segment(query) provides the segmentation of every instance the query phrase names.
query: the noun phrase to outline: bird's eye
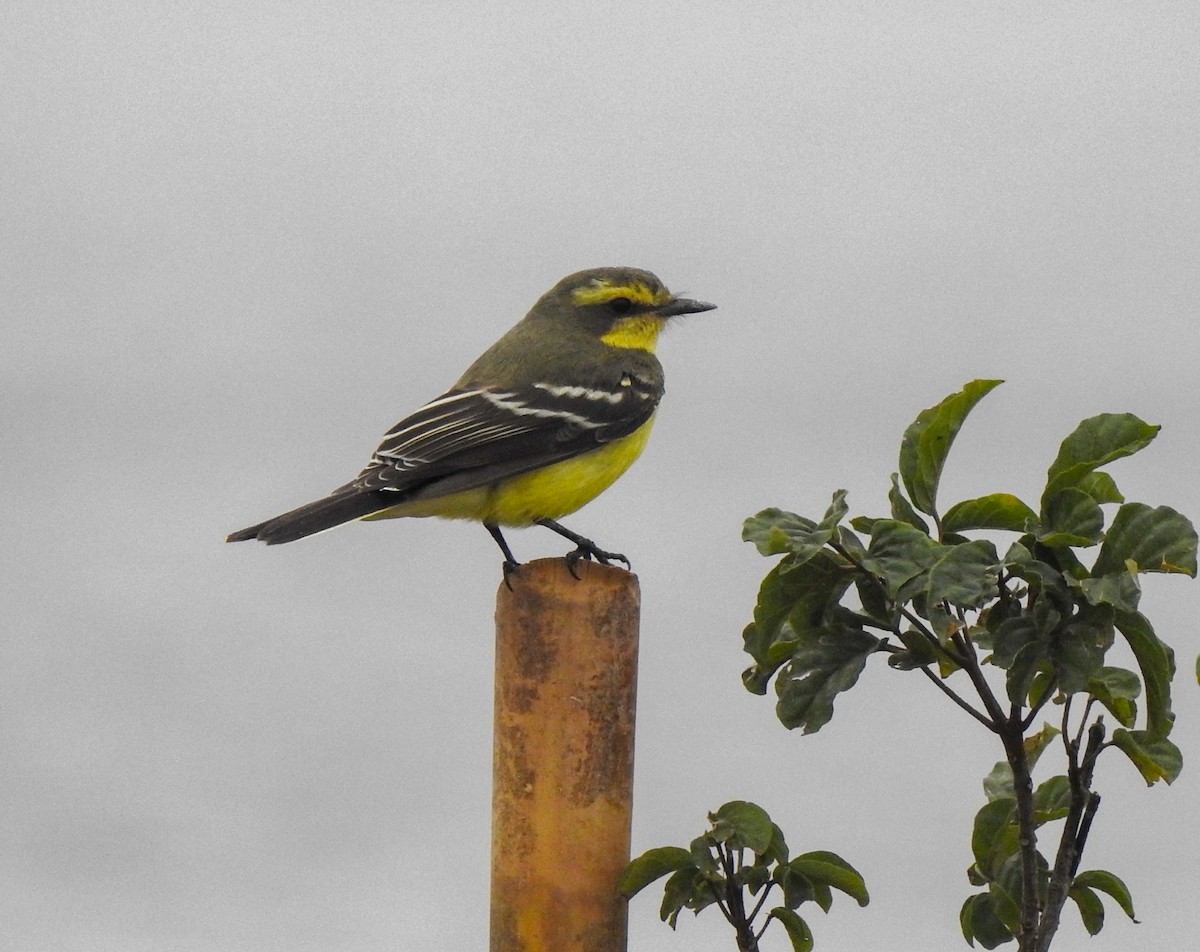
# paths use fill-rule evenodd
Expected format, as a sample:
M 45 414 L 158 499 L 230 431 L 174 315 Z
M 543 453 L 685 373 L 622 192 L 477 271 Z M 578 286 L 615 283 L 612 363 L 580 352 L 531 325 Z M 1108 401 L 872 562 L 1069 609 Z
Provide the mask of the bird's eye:
M 633 303 L 628 297 L 617 297 L 612 299 L 607 303 L 612 312 L 618 315 L 623 315 L 628 313 L 633 307 Z

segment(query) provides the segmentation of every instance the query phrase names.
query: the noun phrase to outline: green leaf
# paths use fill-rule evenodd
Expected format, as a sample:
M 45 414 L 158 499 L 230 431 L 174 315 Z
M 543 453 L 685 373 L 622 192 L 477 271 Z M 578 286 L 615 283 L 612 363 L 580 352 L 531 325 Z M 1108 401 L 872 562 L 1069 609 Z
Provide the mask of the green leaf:
M 1025 706 L 1035 679 L 1046 667 L 1048 659 L 1047 646 L 1039 640 L 1028 644 L 1018 652 L 1009 668 L 1006 678 L 1006 695 L 1012 704 L 1019 706 Z
M 1074 487 L 1068 487 L 1052 494 L 1044 501 L 1040 528 L 1036 534 L 1038 541 L 1051 548 L 1064 546 L 1083 547 L 1094 545 L 1103 537 L 1104 516 L 1099 504 L 1088 494 Z
M 975 380 L 965 385 L 962 390 L 947 397 L 938 404 L 923 411 L 905 432 L 900 451 L 900 473 L 909 494 L 918 508 L 932 515 L 934 508 L 938 485 L 945 460 L 961 425 L 974 407 L 984 396 L 1003 381 L 997 380 Z
M 892 519 L 909 525 L 928 535 L 930 531 L 928 523 L 919 515 L 905 496 L 900 487 L 898 474 L 894 473 L 891 476 L 891 487 L 888 498 L 890 503 Z
M 1130 671 L 1116 667 L 1101 667 L 1089 681 L 1087 687 L 1088 692 L 1108 710 L 1124 728 L 1132 728 L 1136 721 L 1137 706 L 1134 700 L 1141 694 L 1141 682 L 1137 675 Z
M 857 870 L 835 853 L 824 851 L 811 851 L 796 857 L 788 864 L 793 871 L 802 875 L 815 884 L 823 884 L 843 892 L 857 901 L 860 906 L 866 906 L 869 902 L 869 894 L 862 876 Z
M 691 865 L 692 859 L 689 851 L 679 847 L 661 847 L 649 850 L 630 862 L 622 873 L 618 883 L 618 891 L 621 896 L 630 898 L 647 886 L 663 876 Z
M 1044 752 L 1057 737 L 1061 736 L 1061 730 L 1049 724 L 1044 724 L 1041 730 L 1037 733 L 1026 737 L 1023 744 L 1025 751 L 1028 768 L 1032 771 Z
M 977 812 L 974 823 L 971 843 L 975 864 L 981 873 L 990 880 L 995 878 L 1006 859 L 1017 851 L 1016 799 L 1000 798 L 986 804 Z
M 1091 574 L 1097 576 L 1117 572 L 1132 561 L 1139 572 L 1180 573 L 1195 577 L 1197 573 L 1197 533 L 1190 520 L 1169 506 L 1152 507 L 1139 503 L 1126 503 L 1119 508 L 1107 533 Z
M 743 801 L 731 801 L 720 807 L 715 813 L 709 814 L 709 819 L 713 826 L 711 836 L 718 842 L 727 844 L 732 848 L 747 848 L 760 855 L 769 852 L 776 828 L 766 811 L 754 803 Z
M 1024 532 L 1029 524 L 1037 522 L 1037 514 L 1027 505 L 1014 495 L 1003 493 L 996 493 L 958 503 L 952 506 L 944 515 L 941 522 L 943 532 L 959 532 L 972 529 L 991 529 Z
M 1089 934 L 1093 936 L 1099 933 L 1103 927 L 1104 921 L 1104 910 L 1102 902 L 1092 890 L 1080 885 L 1073 885 L 1069 888 L 1068 895 L 1076 904 L 1085 928 Z
M 1074 603 L 1064 573 L 1051 564 L 1033 557 L 1022 544 L 1014 544 L 1006 554 L 1004 564 L 1010 574 L 1026 582 L 1034 593 L 1050 598 L 1056 606 L 1067 607 Z
M 1038 672 L 1031 681 L 1028 692 L 1028 703 L 1032 708 L 1044 703 L 1046 693 L 1055 690 L 1054 677 L 1051 672 L 1042 670 Z
M 1073 617 L 1056 631 L 1048 654 L 1061 691 L 1068 695 L 1085 690 L 1090 680 L 1102 666 L 1106 652 L 1113 642 L 1112 610 L 1106 606 L 1097 607 L 1083 606 Z
M 917 509 L 929 515 L 936 514 L 936 494 L 947 455 L 962 424 L 975 405 L 989 392 L 1002 382 L 998 380 L 975 380 L 965 385 L 962 390 L 947 397 L 938 404 L 922 411 L 906 431 L 902 440 L 899 459 L 900 475 L 909 497 Z
M 992 907 L 995 914 L 1010 932 L 1015 934 L 1019 931 L 1021 918 L 1022 874 L 1021 859 L 1018 853 L 1013 853 L 1001 865 L 994 880 L 988 884 L 988 890 L 992 900 Z
M 806 922 L 793 910 L 782 907 L 775 907 L 768 916 L 779 921 L 784 926 L 792 945 L 793 952 L 811 952 L 814 944 L 813 936 Z
M 1082 478 L 1079 482 L 1077 488 L 1091 496 L 1099 504 L 1113 503 L 1121 503 L 1125 501 L 1124 497 L 1109 474 L 1102 471 L 1093 471 Z
M 1109 462 L 1131 455 L 1147 446 L 1161 428 L 1147 424 L 1132 414 L 1102 414 L 1083 421 L 1062 443 L 1057 457 L 1049 468 L 1043 500 L 1059 490 L 1071 487 L 1082 487 L 1090 473 Z M 1095 487 L 1094 481 L 1086 483 L 1089 489 Z
M 846 502 L 847 491 L 843 488 L 834 492 L 830 505 L 827 509 L 820 523 L 820 528 L 834 532 L 848 513 L 848 506 Z
M 1140 600 L 1141 589 L 1136 575 L 1125 568 L 1113 573 L 1091 578 L 1073 579 L 1068 583 L 1080 591 L 1088 602 L 1093 605 L 1109 605 L 1124 611 L 1136 611 Z
M 766 861 L 759 857 L 754 863 L 745 865 L 737 870 L 733 878 L 734 883 L 748 889 L 751 895 L 756 895 L 771 879 L 771 874 Z
M 973 946 L 976 940 L 985 949 L 994 949 L 1014 938 L 1013 934 L 1003 923 L 995 913 L 992 896 L 987 893 L 983 893 L 967 898 L 960 912 L 960 925 L 967 942 Z
M 715 854 L 718 848 L 718 842 L 707 834 L 694 838 L 689 845 L 689 855 L 694 866 L 703 874 L 715 874 L 719 872 L 717 858 Z
M 915 629 L 910 628 L 898 630 L 896 634 L 905 646 L 906 651 L 889 654 L 888 665 L 900 670 L 909 670 L 936 663 L 939 657 L 932 641 L 925 635 Z
M 1137 922 L 1130 892 L 1122 880 L 1112 873 L 1101 870 L 1094 870 L 1081 873 L 1074 877 L 1072 886 L 1079 886 L 1098 890 L 1105 893 L 1115 900 L 1122 910 L 1132 921 Z
M 903 586 L 929 568 L 943 555 L 945 548 L 919 530 L 907 524 L 891 520 L 877 520 L 872 527 L 872 537 L 867 554 L 862 561 L 865 568 L 883 579 L 889 594 L 895 599 Z
M 1164 737 L 1155 738 L 1145 731 L 1129 731 L 1118 728 L 1113 732 L 1112 744 L 1124 752 L 1141 774 L 1149 787 L 1161 779 L 1170 784 L 1177 778 L 1182 768 L 1182 756 L 1180 751 L 1171 741 Z
M 1048 779 L 1038 786 L 1034 793 L 1034 803 L 1035 819 L 1038 825 L 1065 817 L 1069 811 L 1071 799 L 1070 781 L 1066 776 L 1058 775 Z
M 893 620 L 892 607 L 883 585 L 874 576 L 858 573 L 855 577 L 854 583 L 862 609 L 866 614 L 885 625 L 890 626 Z
M 1154 737 L 1165 737 L 1170 733 L 1175 717 L 1171 705 L 1170 687 L 1175 671 L 1173 651 L 1157 637 L 1148 619 L 1140 613 L 1116 611 L 1114 623 L 1130 645 L 1141 672 L 1146 698 L 1147 733 Z
M 786 553 L 794 554 L 799 562 L 805 561 L 822 548 L 832 535 L 828 530 L 820 529 L 811 520 L 777 508 L 768 508 L 745 520 L 742 532 L 742 540 L 754 543 L 760 554 L 767 556 Z
M 1008 669 L 1012 667 L 1019 652 L 1039 640 L 1039 632 L 1033 619 L 1029 615 L 1023 614 L 1005 620 L 998 625 L 993 635 L 993 640 L 991 662 L 997 666 Z
M 820 629 L 826 609 L 839 600 L 850 584 L 852 577 L 843 564 L 826 551 L 798 564 L 788 555 L 769 572 L 761 583 L 753 621 L 744 631 L 744 649 L 757 663 L 742 676 L 747 689 L 758 694 L 765 693 L 766 685 L 775 672 L 791 655 L 799 643 Z
M 826 913 L 830 911 L 832 904 L 832 893 L 831 889 L 827 884 L 821 883 L 813 883 L 814 899 L 820 908 Z
M 998 596 L 998 576 L 1000 568 L 1000 559 L 992 543 L 985 540 L 976 540 L 952 546 L 929 570 L 927 598 L 931 605 L 946 601 L 953 605 L 974 609 L 982 607 Z
M 776 680 L 776 688 L 779 698 L 776 708 L 778 719 L 791 730 L 801 726 L 804 734 L 815 733 L 832 718 L 835 695 L 854 686 L 865 665 L 866 659 L 879 647 L 880 640 L 858 628 L 848 627 L 831 627 L 812 637 L 806 638 L 780 672 Z
M 711 884 L 693 867 L 689 866 L 678 870 L 670 876 L 664 886 L 664 894 L 660 909 L 660 919 L 669 923 L 673 930 L 676 926 L 678 915 L 682 909 L 687 908 L 697 911 L 716 900 L 716 895 Z
M 789 859 L 789 850 L 783 833 L 777 824 L 772 823 L 772 838 L 767 852 L 760 855 L 777 864 L 786 864 Z
M 984 778 L 983 785 L 985 796 L 989 802 L 1002 799 L 1015 800 L 1015 794 L 1013 774 L 1010 765 L 1005 761 L 1000 761 L 995 764 L 993 768 Z
M 804 902 L 817 898 L 814 884 L 801 874 L 794 871 L 789 864 L 782 864 L 776 868 L 774 877 L 776 882 L 782 887 L 784 903 L 788 908 L 794 909 Z

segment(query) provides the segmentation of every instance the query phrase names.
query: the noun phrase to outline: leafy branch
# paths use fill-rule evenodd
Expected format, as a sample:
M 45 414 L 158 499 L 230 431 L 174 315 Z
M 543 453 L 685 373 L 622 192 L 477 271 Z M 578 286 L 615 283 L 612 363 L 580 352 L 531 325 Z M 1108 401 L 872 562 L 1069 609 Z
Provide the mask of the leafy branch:
M 732 801 L 709 814 L 710 828 L 687 847 L 663 847 L 650 850 L 630 863 L 619 884 L 620 894 L 628 899 L 657 880 L 667 876 L 659 917 L 675 929 L 680 911 L 688 909 L 696 913 L 715 905 L 735 932 L 738 952 L 758 952 L 760 939 L 773 921 L 781 923 L 795 952 L 809 952 L 813 947 L 813 935 L 807 923 L 795 910 L 805 902 L 812 901 L 828 913 L 834 889 L 844 892 L 864 907 L 870 898 L 860 873 L 834 853 L 816 850 L 791 858 L 782 832 L 761 807 L 744 801 Z M 778 903 L 758 922 L 771 894 L 779 896 Z
M 1168 738 L 1174 721 L 1169 690 L 1175 670 L 1173 654 L 1139 609 L 1141 573 L 1197 574 L 1197 535 L 1190 521 L 1171 508 L 1126 501 L 1105 466 L 1147 447 L 1159 430 L 1130 414 L 1102 414 L 1085 420 L 1062 442 L 1036 509 L 1010 493 L 992 493 L 938 509 L 938 489 L 949 451 L 968 414 L 1000 381 L 978 380 L 921 413 L 904 434 L 887 517 L 849 519 L 845 491 L 838 490 L 820 521 L 770 508 L 747 520 L 742 534 L 765 556 L 783 556 L 764 578 L 743 644 L 755 663 L 742 676 L 748 690 L 763 695 L 774 680 L 777 716 L 785 726 L 812 734 L 831 720 L 836 696 L 853 687 L 870 658 L 882 654 L 893 669 L 919 671 L 938 691 L 997 737 L 1005 757 L 984 783 L 988 801 L 976 816 L 969 880 L 985 890 L 966 899 L 960 917 L 964 937 L 989 949 L 1015 939 L 1022 952 L 1046 952 L 1068 898 L 1075 903 L 1089 934 L 1103 927 L 1102 892 L 1133 919 L 1132 901 L 1122 881 L 1107 871 L 1077 871 L 1101 799 L 1092 787 L 1096 760 L 1107 749 L 1121 750 L 1149 784 L 1173 781 L 1182 766 L 1180 752 Z M 1033 787 L 1032 769 L 1055 737 L 1060 739 L 1066 772 Z M 1038 831 L 1049 822 L 1063 823 L 1051 861 L 1038 848 Z M 1137 672 L 1106 664 L 1119 635 L 1132 654 Z M 1034 726 L 1050 705 L 1061 706 L 1060 726 Z M 1002 555 L 991 538 L 1000 533 L 1016 534 Z M 1107 725 L 1100 708 L 1118 725 L 1109 738 Z M 1105 505 L 1117 507 L 1106 527 Z M 1072 711 L 1082 705 L 1082 716 L 1072 725 Z

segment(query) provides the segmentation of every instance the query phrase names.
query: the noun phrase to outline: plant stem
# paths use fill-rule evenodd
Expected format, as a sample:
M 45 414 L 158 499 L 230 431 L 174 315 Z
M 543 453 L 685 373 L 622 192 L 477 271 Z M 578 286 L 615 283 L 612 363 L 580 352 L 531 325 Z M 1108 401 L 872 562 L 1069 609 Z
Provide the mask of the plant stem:
M 962 656 L 962 666 L 975 688 L 987 713 L 997 726 L 1007 721 L 1006 717 L 982 672 L 973 642 L 961 634 L 952 635 L 952 640 Z M 1019 737 L 1021 730 L 1019 723 L 1014 726 Z
M 973 707 L 955 692 L 937 675 L 926 665 L 918 669 L 940 690 L 956 704 L 990 730 L 994 732 L 997 728 L 993 721 Z
M 1090 790 L 1096 758 L 1105 744 L 1105 727 L 1101 716 L 1088 731 L 1088 741 L 1081 759 L 1079 752 L 1079 741 L 1072 741 L 1068 746 L 1068 777 L 1072 793 L 1050 881 L 1046 906 L 1038 932 L 1035 952 L 1047 952 L 1059 925 L 1062 909 L 1068 897 L 1070 887 L 1079 864 L 1095 813 L 1101 797 Z
M 718 845 L 717 852 L 725 874 L 725 902 L 728 909 L 728 918 L 735 930 L 738 952 L 759 952 L 758 942 L 753 930 L 750 917 L 746 915 L 742 886 L 736 881 L 740 863 L 735 861 L 732 851 L 724 845 Z
M 1017 804 L 1018 836 L 1022 877 L 1020 930 L 1017 937 L 1020 952 L 1035 952 L 1041 911 L 1038 893 L 1036 826 L 1034 814 L 1032 782 L 1020 719 L 1018 710 L 1016 717 L 1005 719 L 1000 732 L 1008 762 L 1013 775 L 1014 791 Z

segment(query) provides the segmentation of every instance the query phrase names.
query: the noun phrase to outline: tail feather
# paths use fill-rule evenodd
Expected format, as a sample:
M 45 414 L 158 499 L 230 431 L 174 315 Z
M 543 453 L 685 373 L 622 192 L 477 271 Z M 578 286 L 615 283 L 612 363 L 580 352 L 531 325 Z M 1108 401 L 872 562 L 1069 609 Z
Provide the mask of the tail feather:
M 287 543 L 363 517 L 396 504 L 395 494 L 381 491 L 336 494 L 303 506 L 289 512 L 233 533 L 227 537 L 227 542 L 237 542 L 257 539 L 269 545 Z

